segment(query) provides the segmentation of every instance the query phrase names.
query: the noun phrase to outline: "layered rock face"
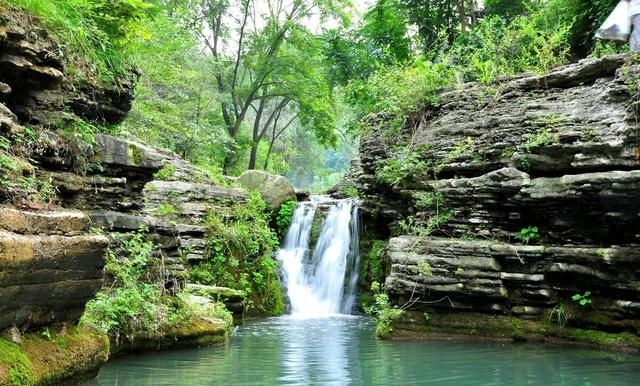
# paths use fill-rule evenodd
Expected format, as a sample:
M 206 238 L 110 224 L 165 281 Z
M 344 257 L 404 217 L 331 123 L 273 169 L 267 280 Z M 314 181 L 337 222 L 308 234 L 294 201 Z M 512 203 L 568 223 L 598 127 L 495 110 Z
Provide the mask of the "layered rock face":
M 0 18 L 0 100 L 18 116 L 21 122 L 46 125 L 53 124 L 63 118 L 63 111 L 67 110 L 86 120 L 102 123 L 117 123 L 122 121 L 130 109 L 134 98 L 133 91 L 138 74 L 133 73 L 126 79 L 121 79 L 117 85 L 99 85 L 90 83 L 86 79 L 76 83 L 66 75 L 65 66 L 58 48 L 49 37 L 47 31 L 37 26 L 29 16 L 3 9 L 3 14 Z
M 15 325 L 25 328 L 35 328 L 48 324 L 78 319 L 84 310 L 85 303 L 92 298 L 101 287 L 103 282 L 104 253 L 108 245 L 108 239 L 104 236 L 88 234 L 90 221 L 87 215 L 77 211 L 42 211 L 34 212 L 5 207 L 0 209 L 0 331 Z
M 101 134 L 87 136 L 75 131 L 73 122 L 117 123 L 123 120 L 131 107 L 136 74 L 110 85 L 70 76 L 59 50 L 45 29 L 32 17 L 2 8 L 0 25 L 0 331 L 13 326 L 25 331 L 56 323 L 76 323 L 86 304 L 102 287 L 106 248 L 115 244 L 108 236 L 110 232 L 129 233 L 145 227 L 157 248 L 151 271 L 173 293 L 185 288 L 185 252 L 188 248 L 194 256 L 203 258 L 207 230 L 197 223 L 207 211 L 216 209 L 208 204 L 219 199 L 225 205 L 246 199 L 246 192 L 217 187 L 201 172 L 173 153 L 132 141 Z M 179 222 L 155 212 L 155 208 L 167 203 L 170 197 L 179 197 L 185 204 L 178 208 L 188 221 Z M 157 189 L 146 198 L 144 188 L 165 165 L 171 165 L 172 177 L 183 182 L 156 182 Z
M 624 55 L 586 60 L 555 70 L 544 76 L 524 76 L 488 86 L 470 84 L 440 94 L 438 107 L 426 106 L 407 121 L 401 132 L 390 135 L 384 115 L 370 118 L 371 134 L 361 140 L 361 168 L 352 177 L 367 196 L 363 212 L 368 213 L 380 237 L 389 237 L 388 257 L 391 270 L 385 281 L 388 290 L 400 301 L 417 300 L 411 308 L 446 313 L 466 311 L 498 315 L 511 315 L 534 320 L 548 320 L 561 305 L 570 325 L 604 330 L 640 333 L 640 149 L 638 102 L 639 66 Z M 404 165 L 394 178 L 389 177 L 389 165 Z M 398 145 L 409 151 L 397 152 Z

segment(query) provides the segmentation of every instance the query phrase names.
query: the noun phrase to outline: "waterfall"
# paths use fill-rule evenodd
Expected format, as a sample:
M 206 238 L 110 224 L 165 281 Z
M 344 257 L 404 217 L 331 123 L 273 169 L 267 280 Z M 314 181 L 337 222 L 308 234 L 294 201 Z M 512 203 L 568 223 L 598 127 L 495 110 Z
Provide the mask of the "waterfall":
M 350 313 L 355 302 L 359 263 L 358 206 L 355 199 L 333 200 L 325 196 L 315 196 L 309 201 L 300 203 L 294 213 L 292 222 L 282 247 L 276 256 L 282 264 L 283 280 L 291 306 L 291 313 L 297 316 L 312 317 Z M 309 247 L 311 234 L 318 209 L 329 207 L 321 226 L 316 245 L 312 252 Z

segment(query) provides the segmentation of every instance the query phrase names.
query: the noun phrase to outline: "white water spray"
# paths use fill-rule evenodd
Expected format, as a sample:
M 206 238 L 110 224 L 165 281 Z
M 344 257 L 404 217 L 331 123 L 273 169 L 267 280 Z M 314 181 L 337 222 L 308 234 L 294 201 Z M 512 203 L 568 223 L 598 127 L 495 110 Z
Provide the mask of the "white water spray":
M 292 315 L 303 317 L 315 317 L 350 313 L 354 305 L 359 261 L 358 245 L 359 241 L 358 237 L 357 204 L 354 199 L 336 200 L 316 196 L 310 201 L 300 203 L 294 213 L 293 220 L 282 247 L 277 256 L 282 263 L 285 285 L 291 306 Z M 317 210 L 321 205 L 330 207 L 322 224 L 316 245 L 313 251 L 309 250 L 310 237 Z

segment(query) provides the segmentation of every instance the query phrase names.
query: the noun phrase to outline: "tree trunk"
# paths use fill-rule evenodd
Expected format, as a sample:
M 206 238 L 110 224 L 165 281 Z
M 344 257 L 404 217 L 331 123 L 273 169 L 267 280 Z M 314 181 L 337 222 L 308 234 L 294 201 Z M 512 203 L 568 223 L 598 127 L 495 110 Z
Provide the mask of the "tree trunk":
M 457 3 L 457 10 L 459 17 L 461 29 L 462 34 L 466 31 L 467 25 L 466 15 L 464 2 L 466 1 L 464 0 L 458 0 Z

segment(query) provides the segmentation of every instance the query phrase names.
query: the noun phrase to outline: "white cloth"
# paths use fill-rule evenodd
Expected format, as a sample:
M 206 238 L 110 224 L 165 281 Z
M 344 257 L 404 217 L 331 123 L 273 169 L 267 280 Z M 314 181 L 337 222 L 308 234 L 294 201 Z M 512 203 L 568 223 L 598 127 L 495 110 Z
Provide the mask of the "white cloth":
M 629 4 L 629 15 L 634 16 L 632 15 L 640 14 L 640 0 L 631 0 Z
M 630 51 L 635 52 L 640 52 L 640 13 L 632 16 L 631 17 L 634 27 L 629 39 Z

